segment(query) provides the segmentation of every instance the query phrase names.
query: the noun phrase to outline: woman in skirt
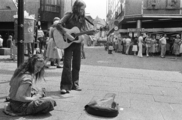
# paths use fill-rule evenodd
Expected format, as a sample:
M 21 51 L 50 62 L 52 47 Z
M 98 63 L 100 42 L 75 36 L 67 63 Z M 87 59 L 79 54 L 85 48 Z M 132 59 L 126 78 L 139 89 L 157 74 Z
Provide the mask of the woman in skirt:
M 63 55 L 63 50 L 62 50 L 57 47 L 55 42 L 53 38 L 53 34 L 54 28 L 52 27 L 50 27 L 49 34 L 49 39 L 47 48 L 46 53 L 46 64 L 49 60 L 52 61 L 54 64 L 55 59 L 57 63 L 57 68 L 62 68 L 62 66 L 60 66 L 60 60 L 62 59 Z M 53 25 L 58 23 L 60 19 L 57 17 L 55 18 L 54 19 L 54 23 Z M 48 65 L 45 66 L 48 68 Z
M 138 45 L 137 47 L 138 42 L 137 37 L 135 37 L 133 43 L 132 52 L 133 50 L 135 56 L 138 50 Z

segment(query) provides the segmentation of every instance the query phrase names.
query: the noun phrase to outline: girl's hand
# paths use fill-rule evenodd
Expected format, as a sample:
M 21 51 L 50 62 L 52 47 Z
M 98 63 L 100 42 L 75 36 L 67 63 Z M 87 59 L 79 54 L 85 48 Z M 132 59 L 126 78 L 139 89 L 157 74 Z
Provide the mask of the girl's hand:
M 41 97 L 38 93 L 37 95 L 32 97 L 33 101 L 39 100 L 42 96 Z
M 54 50 L 58 49 L 57 48 L 56 45 L 53 49 Z

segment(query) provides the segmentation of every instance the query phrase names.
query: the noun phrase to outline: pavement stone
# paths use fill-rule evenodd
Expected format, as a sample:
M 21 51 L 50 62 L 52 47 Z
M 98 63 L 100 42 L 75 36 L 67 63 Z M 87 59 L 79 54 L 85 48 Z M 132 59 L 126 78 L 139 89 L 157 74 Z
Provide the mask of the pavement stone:
M 88 114 L 84 111 L 84 107 L 90 100 L 102 98 L 106 93 L 115 93 L 116 97 L 115 101 L 119 103 L 120 107 L 122 109 L 117 117 L 108 120 L 182 120 L 182 75 L 177 71 L 163 71 L 140 69 L 127 68 L 113 67 L 100 66 L 86 65 L 82 65 L 80 73 L 80 87 L 84 89 L 80 92 L 75 91 L 71 91 L 70 94 L 62 95 L 60 94 L 59 89 L 62 69 L 59 69 L 52 67 L 50 69 L 46 69 L 45 81 L 39 82 L 37 86 L 45 87 L 47 91 L 47 96 L 51 96 L 56 100 L 57 104 L 55 110 L 46 115 L 33 116 L 19 117 L 11 117 L 6 115 L 1 112 L 5 104 L 4 100 L 8 93 L 9 89 L 9 81 L 13 73 L 17 66 L 16 62 L 8 61 L 0 61 L 0 120 L 34 120 L 32 119 L 40 120 L 44 119 L 45 120 L 105 120 L 109 118 L 106 118 L 93 116 Z M 8 59 L 8 57 L 3 59 Z

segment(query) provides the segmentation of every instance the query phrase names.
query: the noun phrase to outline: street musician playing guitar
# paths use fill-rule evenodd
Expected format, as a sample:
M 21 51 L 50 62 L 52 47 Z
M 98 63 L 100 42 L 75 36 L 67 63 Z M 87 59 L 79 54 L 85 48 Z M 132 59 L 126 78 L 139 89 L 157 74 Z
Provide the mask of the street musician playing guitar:
M 79 87 L 79 74 L 81 63 L 81 40 L 79 40 L 79 35 L 77 35 L 77 32 L 78 34 L 87 30 L 88 30 L 88 28 L 86 24 L 85 15 L 85 11 L 86 5 L 84 1 L 80 0 L 76 0 L 72 8 L 72 12 L 70 12 L 66 13 L 56 26 L 57 30 L 61 33 L 62 33 L 65 43 L 72 43 L 64 47 L 64 55 L 63 68 L 61 80 L 60 85 L 61 94 L 64 94 L 69 93 L 70 90 L 74 90 L 81 91 L 81 90 Z M 69 30 L 72 31 L 70 30 L 76 31 L 76 34 L 71 34 L 70 36 Z M 61 40 L 63 38 L 60 38 L 60 42 Z M 77 36 L 75 37 L 74 37 L 75 35 Z M 57 45 L 58 47 L 60 46 L 58 45 Z

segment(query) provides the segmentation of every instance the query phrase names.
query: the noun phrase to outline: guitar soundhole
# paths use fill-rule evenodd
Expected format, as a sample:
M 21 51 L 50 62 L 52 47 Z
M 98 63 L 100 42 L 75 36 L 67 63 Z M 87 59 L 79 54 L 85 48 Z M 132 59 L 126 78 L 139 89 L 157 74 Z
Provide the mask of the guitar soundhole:
M 76 39 L 74 40 L 78 40 L 79 39 L 78 36 L 77 37 L 74 33 L 70 34 Z
M 67 43 L 70 43 L 73 42 L 68 39 L 67 40 Z

